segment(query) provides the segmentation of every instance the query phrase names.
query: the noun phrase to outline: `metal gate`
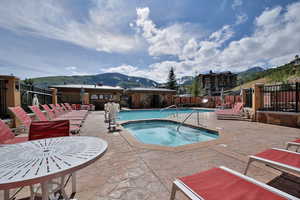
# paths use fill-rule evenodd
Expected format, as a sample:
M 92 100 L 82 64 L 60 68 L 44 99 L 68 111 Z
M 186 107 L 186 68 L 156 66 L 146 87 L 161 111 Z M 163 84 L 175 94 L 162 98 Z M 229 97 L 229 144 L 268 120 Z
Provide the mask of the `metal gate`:
M 39 99 L 39 104 L 51 104 L 52 102 L 52 95 L 51 90 L 44 89 L 40 88 L 30 85 L 21 84 L 20 86 L 21 98 L 21 104 L 22 108 L 28 112 L 31 112 L 28 107 L 28 106 L 32 105 L 32 102 L 34 95 L 37 95 L 38 101 Z
M 9 117 L 7 107 L 7 95 L 6 80 L 0 80 L 0 118 L 5 118 Z

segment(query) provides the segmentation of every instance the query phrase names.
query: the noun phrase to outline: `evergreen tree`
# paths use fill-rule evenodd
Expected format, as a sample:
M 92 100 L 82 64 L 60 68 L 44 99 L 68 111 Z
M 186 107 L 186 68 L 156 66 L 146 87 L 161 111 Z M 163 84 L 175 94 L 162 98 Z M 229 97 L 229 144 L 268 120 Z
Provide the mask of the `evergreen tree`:
M 167 86 L 169 89 L 177 90 L 177 86 L 176 77 L 174 72 L 174 68 L 172 66 L 169 72 Z
M 200 81 L 198 76 L 194 76 L 196 77 L 194 78 L 191 86 L 191 92 L 192 96 L 197 97 L 197 96 L 201 96 L 202 94 L 202 86 L 201 81 Z

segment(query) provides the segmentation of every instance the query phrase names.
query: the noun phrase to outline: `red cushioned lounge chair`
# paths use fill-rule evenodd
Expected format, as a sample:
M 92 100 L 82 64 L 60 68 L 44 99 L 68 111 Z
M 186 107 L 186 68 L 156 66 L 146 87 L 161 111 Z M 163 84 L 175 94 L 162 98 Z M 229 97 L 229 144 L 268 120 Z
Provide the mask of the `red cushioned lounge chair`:
M 247 166 L 245 170 L 245 174 L 246 174 L 248 170 L 251 163 L 255 162 L 259 162 L 272 167 L 281 171 L 290 172 L 298 174 L 300 174 L 300 153 L 286 150 L 282 149 L 273 148 L 264 151 L 253 156 L 250 156 L 248 162 Z
M 254 179 L 241 174 L 225 167 L 218 167 L 220 168 L 215 168 L 202 172 L 193 175 L 180 178 L 176 179 L 173 183 L 170 200 L 175 200 L 176 190 L 181 190 L 189 199 L 196 200 L 288 200 L 300 200 L 295 197 Z
M 28 106 L 32 111 L 33 112 L 34 112 L 36 116 L 39 121 L 49 121 L 48 119 L 44 114 L 39 108 L 38 106 Z M 79 121 L 75 120 L 70 120 L 71 127 L 74 126 L 75 126 L 74 129 L 76 126 L 80 126 L 79 127 L 82 125 L 82 121 L 78 120 Z M 62 119 L 58 119 L 60 118 L 56 119 L 57 118 L 52 119 L 49 117 L 52 120 L 50 121 L 64 120 Z M 72 131 L 72 128 L 71 129 Z
M 17 107 L 9 107 L 9 109 L 14 115 L 27 129 L 29 128 L 32 121 L 31 117 L 27 115 L 27 113 L 19 106 L 15 106 Z
M 36 122 L 32 122 L 30 126 L 29 133 L 29 140 L 46 139 L 44 138 L 60 137 L 69 136 L 70 128 L 69 120 L 60 120 L 58 121 L 52 121 L 48 122 L 42 121 Z
M 243 115 L 242 111 L 243 107 L 243 103 L 239 102 L 240 103 L 236 103 L 232 109 L 220 110 L 216 110 L 215 112 L 218 120 L 219 119 L 241 119 Z
M 57 119 L 61 120 L 68 119 L 74 121 L 72 120 L 76 121 L 80 121 L 82 124 L 83 120 L 84 119 L 78 119 L 68 116 L 63 115 L 59 115 L 55 114 L 53 110 L 49 108 L 49 106 L 45 104 L 43 105 L 41 105 L 46 112 L 47 112 L 48 116 L 50 119 L 51 120 Z
M 87 114 L 89 112 L 86 110 L 76 110 L 76 106 L 77 105 L 73 104 L 74 106 L 74 110 L 72 107 L 69 103 L 64 103 L 64 105 L 69 109 L 67 110 L 72 111 L 79 112 Z
M 64 104 L 59 105 L 61 104 L 56 104 L 56 107 L 60 110 L 63 115 L 69 116 L 80 117 L 84 119 L 86 118 L 86 114 L 85 113 L 77 112 L 71 112 L 73 111 L 69 112 L 63 105 Z
M 17 106 L 18 107 L 9 107 L 9 109 L 14 115 L 25 127 L 25 128 L 29 129 L 30 126 L 32 122 L 32 120 L 27 114 L 21 107 Z M 71 125 L 70 128 L 72 134 L 77 134 L 81 131 L 80 130 L 79 126 L 75 126 Z M 46 119 L 42 117 L 42 119 L 43 119 L 45 120 Z M 41 118 L 41 115 L 40 116 Z
M 67 113 L 64 111 L 63 110 L 59 105 L 59 107 L 53 104 L 49 104 L 49 105 L 52 109 L 53 112 L 54 110 L 54 114 L 55 114 L 57 118 L 63 118 L 68 119 L 79 120 L 83 121 L 85 120 L 85 116 L 74 116 L 68 113 Z
M 286 146 L 286 149 L 290 149 L 288 148 L 293 146 L 298 148 L 295 150 L 298 151 L 300 147 L 300 139 L 298 139 L 291 142 L 288 142 Z
M 28 137 L 15 137 L 14 133 L 13 133 L 7 125 L 1 120 L 0 121 L 0 144 L 13 144 L 28 141 Z

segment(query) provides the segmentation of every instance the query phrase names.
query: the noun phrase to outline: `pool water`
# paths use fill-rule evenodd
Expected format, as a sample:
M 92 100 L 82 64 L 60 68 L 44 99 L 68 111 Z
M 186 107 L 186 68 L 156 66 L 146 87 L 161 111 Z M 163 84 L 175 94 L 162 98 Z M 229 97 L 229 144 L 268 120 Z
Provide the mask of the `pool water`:
M 177 132 L 177 127 L 180 123 L 175 122 L 159 120 L 150 120 L 148 121 L 132 122 L 121 125 L 127 130 L 138 140 L 143 143 L 174 147 L 189 144 L 200 142 L 214 140 L 220 136 L 215 132 L 204 129 L 193 128 L 185 125 L 182 125 Z
M 166 110 L 161 111 L 159 110 L 136 110 L 126 111 L 122 111 L 119 113 L 119 117 L 118 119 L 119 121 L 130 120 L 150 119 L 164 118 L 177 113 L 176 109 L 168 109 Z M 178 109 L 178 114 L 190 113 L 191 112 L 195 110 L 196 110 L 199 112 L 213 112 L 212 110 L 202 109 Z

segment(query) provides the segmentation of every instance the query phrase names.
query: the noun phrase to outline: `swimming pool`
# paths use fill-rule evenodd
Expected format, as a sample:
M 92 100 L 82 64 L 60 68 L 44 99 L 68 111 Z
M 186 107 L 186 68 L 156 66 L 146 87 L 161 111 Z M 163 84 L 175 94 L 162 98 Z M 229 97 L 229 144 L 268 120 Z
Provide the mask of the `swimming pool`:
M 208 141 L 213 140 L 219 137 L 218 133 L 216 132 L 200 128 L 194 128 L 184 125 L 183 124 L 177 132 L 177 127 L 180 123 L 170 121 L 160 120 L 149 120 L 147 121 L 131 122 L 123 124 L 122 125 L 127 131 L 139 141 L 146 144 L 152 144 L 173 147 L 200 142 Z
M 119 121 L 130 120 L 150 119 L 158 118 L 165 118 L 169 116 L 177 113 L 176 109 L 169 109 L 165 110 L 161 110 L 163 111 L 157 110 L 137 110 L 125 111 L 121 111 L 119 114 Z M 196 110 L 199 112 L 213 112 L 212 110 L 202 109 L 178 109 L 178 114 L 189 113 L 195 110 Z

